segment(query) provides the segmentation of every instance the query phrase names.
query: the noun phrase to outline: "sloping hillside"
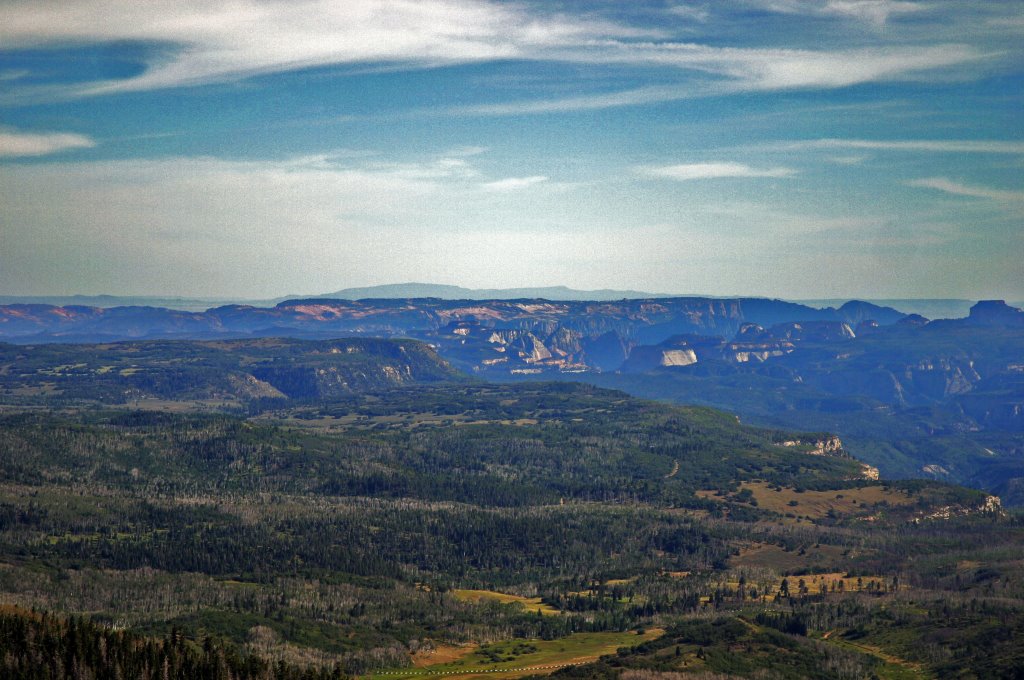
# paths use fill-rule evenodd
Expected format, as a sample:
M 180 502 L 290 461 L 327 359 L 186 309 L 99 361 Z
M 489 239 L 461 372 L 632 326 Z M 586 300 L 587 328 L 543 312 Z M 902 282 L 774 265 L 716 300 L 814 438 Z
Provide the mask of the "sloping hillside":
M 8 403 L 82 399 L 110 403 L 144 399 L 227 400 L 241 402 L 262 398 L 319 399 L 410 384 L 456 379 L 458 374 L 427 345 L 411 340 L 351 339 L 317 341 L 271 338 L 250 340 L 125 342 L 96 345 L 44 345 L 28 346 L 0 345 L 0 386 Z

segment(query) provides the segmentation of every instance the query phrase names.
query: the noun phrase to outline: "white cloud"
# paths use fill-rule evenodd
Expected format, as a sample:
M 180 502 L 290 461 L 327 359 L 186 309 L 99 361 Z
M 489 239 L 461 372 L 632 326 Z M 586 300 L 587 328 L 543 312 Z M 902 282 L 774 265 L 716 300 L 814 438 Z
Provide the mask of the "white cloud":
M 0 157 L 42 156 L 70 149 L 95 147 L 95 142 L 90 138 L 80 134 L 52 132 L 42 133 L 31 133 L 0 129 Z
M 531 100 L 462 106 L 446 109 L 443 113 L 493 116 L 543 114 L 572 111 L 598 110 L 602 109 L 678 100 L 699 95 L 702 91 L 696 88 L 668 87 L 644 87 L 630 90 L 590 95 L 551 99 Z M 703 92 L 708 93 L 706 87 Z
M 782 150 L 819 149 L 850 149 L 952 153 L 1013 154 L 1024 154 L 1024 142 L 1000 140 L 876 140 L 854 139 L 818 139 L 778 143 L 766 145 L 767 147 Z
M 565 188 L 552 192 L 514 191 L 540 182 L 540 177 L 489 178 L 463 158 L 447 156 L 414 162 L 385 162 L 380 159 L 325 155 L 278 160 L 238 161 L 209 158 L 182 158 L 0 165 L 0 289 L 46 290 L 60 284 L 81 290 L 161 290 L 197 294 L 205 290 L 269 297 L 287 292 L 319 292 L 336 288 L 337 276 L 344 275 L 346 285 L 388 277 L 412 276 L 434 280 L 465 268 L 494 272 L 512 255 L 526 263 L 537 239 L 524 242 L 519 230 L 543 231 L 565 197 Z M 558 254 L 558 271 L 571 265 L 570 248 Z M 566 243 L 586 244 L 585 234 L 565 236 Z
M 837 88 L 865 82 L 916 77 L 921 72 L 961 65 L 987 56 L 966 45 L 919 45 L 827 50 L 802 50 L 724 47 L 666 41 L 646 42 L 640 39 L 662 38 L 659 32 L 593 19 L 531 12 L 526 5 L 482 0 L 297 0 L 290 2 L 196 0 L 192 2 L 165 0 L 128 4 L 115 0 L 15 0 L 0 4 L 0 42 L 8 49 L 61 44 L 131 40 L 163 45 L 166 49 L 137 77 L 82 85 L 79 94 L 142 90 L 239 79 L 254 75 L 323 65 L 392 64 L 415 67 L 505 59 L 547 60 L 580 63 L 671 67 L 708 74 L 736 91 L 799 88 Z M 598 108 L 688 96 L 682 86 L 565 99 L 547 105 L 553 109 Z M 910 2 L 831 1 L 815 11 L 883 16 L 909 10 Z
M 1014 191 L 967 185 L 940 177 L 916 179 L 906 183 L 910 186 L 931 189 L 955 195 L 987 199 L 1005 202 L 1024 202 L 1024 191 Z
M 477 146 L 461 146 L 447 151 L 445 155 L 451 157 L 470 157 L 483 154 L 489 151 L 489 147 Z
M 480 186 L 503 177 L 485 175 L 482 168 L 448 155 L 411 162 L 388 162 L 383 155 L 362 156 L 346 153 L 279 160 L 237 161 L 208 158 L 0 164 L 0 289 L 29 293 L 64 292 L 205 295 L 256 297 L 325 292 L 352 285 L 402 280 L 430 280 L 484 286 L 545 282 L 587 288 L 607 286 L 678 291 L 836 297 L 865 290 L 951 295 L 973 280 L 978 291 L 1003 289 L 1019 270 L 1020 232 L 1011 218 L 1001 235 L 989 225 L 964 226 L 963 212 L 949 229 L 957 244 L 939 252 L 917 248 L 922 219 L 895 201 L 851 202 L 830 194 L 819 207 L 788 203 L 795 193 L 717 181 L 685 186 L 662 184 L 639 201 L 632 181 L 565 187 L 553 178 L 531 190 L 491 193 Z M 981 268 L 970 237 L 983 229 L 997 246 Z M 808 257 L 834 267 L 835 275 L 822 284 L 820 267 L 807 268 Z M 894 253 L 887 238 L 905 238 L 908 247 Z M 750 261 L 772 261 L 771 271 L 750 267 Z M 940 200 L 934 208 L 943 220 L 950 214 Z M 913 257 L 914 273 L 907 273 L 905 258 Z M 979 202 L 963 211 L 990 209 Z
M 197 0 L 187 2 L 160 0 L 127 4 L 118 0 L 17 0 L 0 5 L 0 41 L 7 49 L 50 44 L 134 40 L 173 45 L 177 48 L 137 77 L 94 85 L 87 91 L 92 93 L 159 88 L 231 79 L 256 74 L 329 64 L 412 63 L 420 66 L 525 57 L 535 50 L 613 35 L 621 37 L 652 34 L 627 27 L 558 16 L 536 17 L 517 5 L 486 1 L 454 0 L 297 0 L 288 2 Z
M 708 163 L 682 164 L 658 167 L 648 167 L 636 169 L 639 173 L 650 176 L 682 181 L 722 178 L 774 178 L 789 177 L 797 172 L 787 167 L 755 168 L 741 163 L 729 162 L 710 162 Z
M 750 0 L 750 4 L 770 12 L 816 16 L 832 16 L 853 18 L 880 26 L 885 25 L 891 15 L 895 15 L 919 12 L 928 8 L 922 3 L 899 0 L 821 0 Z
M 550 58 L 573 62 L 671 67 L 707 74 L 716 78 L 718 87 L 703 94 L 723 94 L 731 91 L 772 90 L 807 88 L 840 88 L 869 82 L 913 79 L 925 72 L 976 62 L 990 57 L 968 45 L 951 44 L 905 47 L 895 46 L 824 50 L 764 48 L 713 47 L 696 43 L 619 41 L 607 40 L 593 42 L 573 49 L 551 50 L 546 53 Z
M 548 181 L 548 177 L 544 176 L 530 176 L 526 177 L 512 177 L 482 184 L 482 188 L 488 191 L 503 192 L 520 190 Z
M 696 6 L 684 4 L 674 6 L 669 9 L 671 13 L 689 20 L 704 23 L 709 19 L 710 13 L 706 6 Z
M 19 80 L 29 75 L 30 71 L 23 69 L 9 69 L 0 71 L 0 82 L 7 82 Z
M 1024 30 L 1024 16 L 1015 15 L 1011 16 L 1004 16 L 989 18 L 986 23 L 991 26 L 1007 28 L 1014 30 Z
M 711 77 L 684 85 L 644 87 L 621 91 L 579 96 L 473 105 L 446 109 L 446 113 L 478 115 L 523 115 L 599 109 L 655 103 L 749 91 L 767 91 L 797 89 L 836 89 L 870 82 L 912 79 L 924 72 L 981 60 L 988 56 L 966 45 L 948 45 L 908 48 L 871 48 L 830 51 L 747 48 L 719 48 L 690 43 L 647 43 L 604 41 L 580 48 L 549 51 L 549 58 L 571 62 L 658 66 L 702 73 Z
M 846 155 L 844 156 L 831 156 L 827 158 L 828 161 L 838 165 L 843 165 L 850 166 L 859 165 L 866 161 L 869 157 L 862 155 Z

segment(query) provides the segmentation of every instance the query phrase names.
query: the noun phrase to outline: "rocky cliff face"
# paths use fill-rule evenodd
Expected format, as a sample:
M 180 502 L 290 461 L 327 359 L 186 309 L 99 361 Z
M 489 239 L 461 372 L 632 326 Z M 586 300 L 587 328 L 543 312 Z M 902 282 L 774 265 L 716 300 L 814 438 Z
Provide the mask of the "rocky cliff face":
M 975 515 L 993 515 L 1000 516 L 1005 514 L 1000 497 L 991 495 L 983 498 L 979 503 L 972 505 L 959 504 L 943 506 L 937 509 L 933 509 L 914 518 L 913 522 L 918 523 L 928 520 L 947 520 L 956 517 Z
M 853 458 L 846 450 L 840 438 L 834 435 L 828 435 L 815 439 L 799 439 L 787 440 L 777 443 L 781 446 L 789 448 L 799 448 L 806 454 L 842 458 Z M 865 463 L 860 463 L 860 476 L 865 479 L 878 480 L 880 474 L 878 468 Z
M 721 365 L 746 370 L 764 370 L 832 395 L 866 396 L 887 404 L 909 406 L 972 395 L 982 378 L 1006 369 L 975 363 L 975 355 L 943 347 L 937 352 L 916 351 L 944 333 L 958 333 L 970 328 L 1018 328 L 1024 313 L 995 300 L 976 304 L 967 320 L 932 323 L 883 307 L 853 301 L 838 308 L 817 309 L 784 301 L 757 299 L 664 298 L 610 302 L 572 302 L 541 300 L 292 300 L 267 308 L 231 305 L 195 313 L 148 307 L 93 308 L 40 305 L 0 305 L 0 337 L 25 342 L 109 340 L 132 338 L 212 338 L 280 335 L 317 338 L 359 335 L 411 337 L 426 341 L 463 369 L 487 375 L 600 371 L 700 370 Z M 994 422 L 1024 420 L 1005 400 L 994 404 L 978 399 L 965 402 L 964 409 Z M 906 335 L 905 345 L 885 345 L 892 333 Z
M 807 454 L 847 458 L 849 455 L 844 449 L 843 444 L 839 437 L 833 435 L 829 435 L 818 439 L 806 440 L 802 439 L 788 440 L 780 442 L 779 445 L 786 447 L 801 447 Z

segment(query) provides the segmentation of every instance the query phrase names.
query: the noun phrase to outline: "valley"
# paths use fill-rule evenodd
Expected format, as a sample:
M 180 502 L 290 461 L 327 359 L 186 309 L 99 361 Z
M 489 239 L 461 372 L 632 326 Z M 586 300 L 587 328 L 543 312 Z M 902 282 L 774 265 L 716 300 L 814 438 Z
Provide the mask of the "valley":
M 173 645 L 179 636 L 197 643 L 195 664 L 222 647 L 243 658 L 279 661 L 289 668 L 380 678 L 602 674 L 611 667 L 744 673 L 779 665 L 801 675 L 830 664 L 884 675 L 906 667 L 923 677 L 953 660 L 933 655 L 930 629 L 895 618 L 892 631 L 875 623 L 879 612 L 931 611 L 941 605 L 967 620 L 965 635 L 992 619 L 1024 619 L 1024 575 L 1017 557 L 1024 541 L 1020 520 L 984 493 L 936 481 L 879 479 L 832 434 L 747 426 L 725 412 L 641 400 L 618 391 L 570 382 L 491 383 L 456 372 L 429 346 L 414 340 L 158 341 L 92 345 L 5 346 L 0 423 L 0 597 L 21 627 L 32 610 L 77 615 Z M 966 668 L 982 655 L 1009 663 L 1013 650 L 996 636 L 954 662 Z M 719 650 L 739 645 L 758 650 L 742 667 L 723 666 Z

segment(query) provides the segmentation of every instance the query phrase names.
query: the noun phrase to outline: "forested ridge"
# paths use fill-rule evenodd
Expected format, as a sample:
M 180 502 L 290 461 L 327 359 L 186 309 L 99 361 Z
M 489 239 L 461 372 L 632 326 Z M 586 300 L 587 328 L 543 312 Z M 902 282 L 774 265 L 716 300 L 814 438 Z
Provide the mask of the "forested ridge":
M 457 378 L 302 398 L 261 395 L 242 404 L 193 400 L 109 404 L 96 399 L 14 400 L 0 411 L 0 600 L 6 603 L 0 658 L 11 677 L 117 677 L 186 677 L 328 677 L 413 669 L 491 670 L 563 659 L 578 664 L 564 673 L 630 679 L 629 673 L 714 672 L 748 678 L 769 669 L 779 677 L 892 677 L 893 668 L 909 668 L 922 677 L 988 668 L 976 677 L 1011 677 L 1017 659 L 998 633 L 1024 621 L 1024 572 L 1019 565 L 1024 526 L 981 492 L 929 481 L 877 481 L 828 434 L 754 428 L 712 409 L 660 405 L 591 386 L 565 384 L 494 385 Z M 664 628 L 666 636 L 594 666 L 579 665 L 608 651 L 601 641 Z M 708 624 L 718 633 L 696 647 L 692 638 Z M 741 665 L 721 661 L 739 653 Z
M 137 678 L 141 680 L 299 680 L 332 680 L 344 677 L 340 669 L 300 668 L 282 661 L 271 662 L 254 655 L 241 657 L 236 648 L 206 637 L 200 644 L 189 640 L 175 630 L 164 638 L 144 637 L 128 631 L 116 630 L 74 617 L 65 619 L 12 608 L 0 612 L 0 633 L 4 654 L 0 659 L 0 674 L 13 680 L 72 678 L 86 680 L 106 678 Z

